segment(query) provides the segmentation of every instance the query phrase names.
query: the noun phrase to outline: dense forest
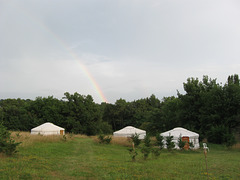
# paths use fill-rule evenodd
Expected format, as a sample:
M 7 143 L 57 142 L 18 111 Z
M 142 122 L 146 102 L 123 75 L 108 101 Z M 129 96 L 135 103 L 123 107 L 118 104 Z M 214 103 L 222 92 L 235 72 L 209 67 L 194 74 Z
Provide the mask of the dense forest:
M 207 138 L 209 142 L 220 143 L 224 143 L 239 133 L 240 121 L 240 93 L 239 76 L 236 74 L 228 77 L 227 81 L 224 85 L 217 83 L 216 79 L 212 79 L 204 75 L 201 81 L 197 78 L 188 78 L 187 82 L 183 83 L 185 93 L 181 95 L 178 91 L 177 97 L 165 97 L 160 101 L 154 94 L 149 97 L 129 102 L 123 99 L 116 100 L 115 104 L 107 103 L 103 103 L 99 104 L 95 103 L 91 95 L 82 95 L 78 93 L 71 94 L 66 91 L 63 98 L 59 100 L 52 96 L 46 97 L 38 97 L 34 100 L 25 99 L 4 99 L 0 100 L 0 122 L 10 130 L 29 131 L 33 128 L 45 122 L 51 122 L 65 128 L 67 132 L 78 133 L 89 135 L 94 135 L 102 133 L 107 134 L 111 133 L 124 127 L 130 125 L 146 130 L 151 135 L 172 129 L 176 127 L 183 127 L 199 133 L 201 139 Z

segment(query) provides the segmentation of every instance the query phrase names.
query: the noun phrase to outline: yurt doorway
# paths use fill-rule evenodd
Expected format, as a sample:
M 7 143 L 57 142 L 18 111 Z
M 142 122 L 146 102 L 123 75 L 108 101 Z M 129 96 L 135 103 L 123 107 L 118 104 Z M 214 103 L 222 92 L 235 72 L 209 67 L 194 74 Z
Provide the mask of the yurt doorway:
M 60 130 L 60 135 L 63 135 L 64 134 L 64 130 Z
M 190 149 L 189 148 L 189 137 L 185 136 L 183 136 L 182 139 L 182 141 L 186 142 L 184 148 L 186 150 Z

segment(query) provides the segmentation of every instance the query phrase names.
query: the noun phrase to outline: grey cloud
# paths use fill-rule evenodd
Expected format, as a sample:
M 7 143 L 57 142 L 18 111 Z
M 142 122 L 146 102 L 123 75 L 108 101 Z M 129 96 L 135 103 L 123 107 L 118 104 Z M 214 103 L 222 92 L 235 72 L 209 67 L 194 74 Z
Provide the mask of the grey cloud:
M 139 1 L 131 0 L 108 1 L 104 0 L 81 1 L 75 0 L 63 1 L 55 0 L 32 1 L 28 0 L 16 1 L 0 1 L 0 83 L 4 85 L 0 92 L 0 98 L 15 97 L 14 93 L 22 97 L 38 94 L 47 94 L 60 96 L 66 91 L 77 92 L 85 94 L 93 94 L 95 101 L 101 101 L 96 91 L 86 75 L 81 68 L 80 64 L 86 67 L 101 88 L 107 98 L 112 102 L 120 97 L 128 99 L 133 99 L 156 93 L 159 97 L 176 94 L 176 89 L 182 91 L 182 83 L 189 77 L 200 77 L 207 75 L 225 82 L 228 75 L 239 73 L 240 39 L 240 20 L 239 1 L 235 0 L 226 1 L 222 0 L 205 1 L 177 0 L 170 1 L 160 0 Z

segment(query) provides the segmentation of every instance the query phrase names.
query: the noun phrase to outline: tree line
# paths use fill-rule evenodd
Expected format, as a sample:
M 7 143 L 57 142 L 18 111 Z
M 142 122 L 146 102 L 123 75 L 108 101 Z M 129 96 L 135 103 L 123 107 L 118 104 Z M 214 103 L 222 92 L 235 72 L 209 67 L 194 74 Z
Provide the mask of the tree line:
M 44 97 L 38 97 L 34 100 L 26 99 L 4 99 L 0 100 L 0 120 L 4 126 L 10 130 L 29 131 L 34 127 L 46 122 L 51 122 L 57 125 L 65 128 L 66 132 L 86 134 L 86 135 L 109 134 L 126 126 L 131 125 L 145 130 L 151 135 L 169 130 L 176 127 L 183 127 L 196 132 L 200 134 L 200 139 L 207 138 L 209 142 L 220 143 L 225 143 L 230 140 L 234 140 L 235 135 L 239 133 L 240 121 L 240 93 L 239 76 L 236 74 L 228 77 L 227 81 L 224 85 L 217 83 L 216 79 L 212 79 L 207 76 L 203 76 L 202 80 L 195 78 L 188 78 L 187 82 L 183 83 L 184 95 L 178 92 L 177 96 L 165 97 L 161 100 L 152 95 L 149 97 L 129 102 L 123 99 L 116 100 L 115 104 L 107 103 L 103 103 L 99 104 L 95 103 L 91 95 L 82 95 L 78 93 L 71 94 L 67 92 L 64 93 L 64 97 L 60 100 L 52 96 Z

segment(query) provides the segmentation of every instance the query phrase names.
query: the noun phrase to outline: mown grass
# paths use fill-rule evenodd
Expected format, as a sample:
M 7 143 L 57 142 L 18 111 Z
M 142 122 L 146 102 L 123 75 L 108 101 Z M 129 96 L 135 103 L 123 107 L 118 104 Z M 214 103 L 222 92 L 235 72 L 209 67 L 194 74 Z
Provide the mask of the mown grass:
M 96 137 L 92 138 L 84 136 L 67 135 L 66 141 L 60 136 L 30 136 L 29 133 L 24 134 L 20 133 L 18 137 L 13 133 L 13 137 L 23 142 L 18 149 L 19 153 L 12 157 L 0 156 L 0 179 L 205 179 L 207 178 L 204 154 L 202 150 L 191 152 L 182 152 L 176 151 L 172 152 L 162 151 L 161 155 L 157 158 L 150 156 L 147 160 L 143 160 L 142 154 L 139 151 L 136 162 L 132 162 L 128 151 L 129 141 L 126 139 L 113 139 L 113 144 L 107 145 L 96 143 Z M 209 179 L 240 179 L 240 153 L 239 149 L 229 150 L 221 146 L 209 144 L 210 151 L 207 156 Z

